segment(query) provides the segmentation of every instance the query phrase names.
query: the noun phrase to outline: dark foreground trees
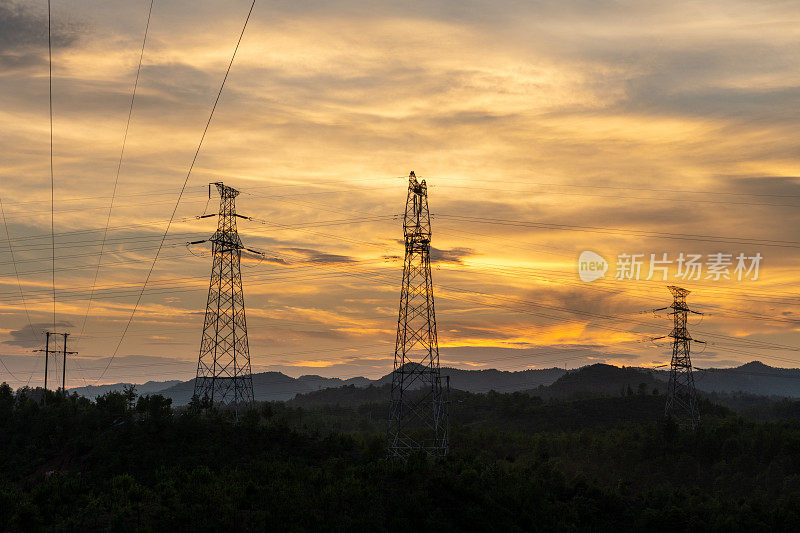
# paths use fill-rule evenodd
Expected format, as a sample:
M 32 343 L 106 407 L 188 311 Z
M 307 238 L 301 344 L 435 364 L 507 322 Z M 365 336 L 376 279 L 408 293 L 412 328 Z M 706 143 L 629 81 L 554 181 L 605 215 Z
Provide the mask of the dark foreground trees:
M 7 529 L 230 530 L 531 530 L 535 531 L 602 530 L 796 530 L 800 522 L 800 424 L 793 421 L 758 423 L 724 414 L 710 420 L 696 434 L 683 431 L 670 423 L 637 421 L 648 396 L 596 399 L 591 412 L 614 411 L 611 425 L 558 429 L 567 412 L 581 413 L 585 407 L 555 403 L 551 405 L 525 395 L 476 395 L 472 418 L 454 422 L 451 454 L 445 459 L 412 458 L 406 462 L 385 460 L 383 431 L 369 429 L 381 425 L 374 407 L 346 411 L 354 422 L 348 432 L 327 430 L 345 412 L 334 408 L 309 410 L 278 403 L 261 405 L 234 424 L 226 413 L 173 412 L 166 399 L 150 396 L 132 402 L 120 393 L 93 402 L 74 396 L 53 396 L 45 409 L 27 396 L 0 391 L 0 525 Z M 537 432 L 533 422 L 547 419 L 547 409 L 554 410 L 547 432 Z M 631 408 L 631 421 L 620 421 L 619 409 Z

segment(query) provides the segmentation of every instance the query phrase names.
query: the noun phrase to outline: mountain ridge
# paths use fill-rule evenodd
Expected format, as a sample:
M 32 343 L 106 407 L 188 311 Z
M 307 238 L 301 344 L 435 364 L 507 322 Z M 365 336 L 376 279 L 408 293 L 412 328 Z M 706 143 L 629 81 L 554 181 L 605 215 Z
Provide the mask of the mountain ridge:
M 642 383 L 648 392 L 657 389 L 663 392 L 663 384 L 668 380 L 669 370 L 656 370 L 639 367 L 620 367 L 597 363 L 568 371 L 558 368 L 511 371 L 495 369 L 472 370 L 443 367 L 442 374 L 450 377 L 451 388 L 475 393 L 524 391 L 551 397 L 563 397 L 582 393 L 593 394 L 617 394 L 620 388 L 629 386 L 636 391 Z M 758 361 L 751 361 L 738 367 L 695 370 L 695 379 L 698 390 L 709 393 L 741 392 L 769 396 L 800 397 L 800 369 L 788 369 L 770 366 Z M 253 373 L 254 393 L 257 401 L 287 401 L 298 395 L 329 388 L 336 388 L 352 385 L 358 388 L 374 385 L 379 387 L 391 382 L 391 372 L 375 380 L 361 376 L 344 379 L 309 374 L 293 378 L 281 372 Z M 174 405 L 185 405 L 191 398 L 194 387 L 194 379 L 186 381 L 151 381 L 135 385 L 140 394 L 162 394 L 173 399 Z M 97 386 L 77 387 L 69 390 L 91 398 L 112 390 L 122 390 L 130 382 Z M 611 367 L 620 370 L 622 374 L 614 374 L 610 381 L 603 376 L 603 371 L 610 372 Z M 543 387 L 551 387 L 547 392 L 543 391 Z

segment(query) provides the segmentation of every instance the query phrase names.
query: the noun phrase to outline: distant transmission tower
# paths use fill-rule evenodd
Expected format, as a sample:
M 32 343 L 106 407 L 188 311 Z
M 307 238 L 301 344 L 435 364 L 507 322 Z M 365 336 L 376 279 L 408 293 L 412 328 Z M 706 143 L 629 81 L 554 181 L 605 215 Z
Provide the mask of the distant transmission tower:
M 685 298 L 691 291 L 675 286 L 668 287 L 674 298 L 673 305 L 658 310 L 671 309 L 674 325 L 669 337 L 673 338 L 673 349 L 670 368 L 665 416 L 673 416 L 682 424 L 687 426 L 694 430 L 699 423 L 699 414 L 697 406 L 696 392 L 690 355 L 690 345 L 692 341 L 699 342 L 691 337 L 687 329 L 687 318 L 689 313 L 703 314 L 688 308 Z
M 426 181 L 419 182 L 411 171 L 404 220 L 405 255 L 391 392 L 388 431 L 388 451 L 390 456 L 405 456 L 414 450 L 423 450 L 435 455 L 445 455 L 448 450 L 448 423 L 447 400 L 449 389 L 449 377 L 440 376 L 438 345 L 430 262 L 431 230 Z
M 254 399 L 240 263 L 243 245 L 237 233 L 236 218 L 248 218 L 236 213 L 235 200 L 240 191 L 216 181 L 215 185 L 220 195 L 219 213 L 200 217 L 218 216 L 218 228 L 211 238 L 213 262 L 200 351 L 194 390 L 194 395 L 199 399 L 208 399 L 212 403 L 233 405 L 238 417 L 240 404 L 252 404 Z M 196 244 L 207 241 L 196 241 L 189 244 Z M 209 184 L 209 198 L 211 193 L 211 184 Z

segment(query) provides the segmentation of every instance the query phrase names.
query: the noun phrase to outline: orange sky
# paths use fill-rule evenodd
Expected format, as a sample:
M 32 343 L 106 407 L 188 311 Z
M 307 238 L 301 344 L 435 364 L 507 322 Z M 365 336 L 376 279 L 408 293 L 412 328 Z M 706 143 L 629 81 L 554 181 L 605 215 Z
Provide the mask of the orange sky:
M 758 358 L 776 366 L 799 366 L 797 275 L 800 147 L 796 136 L 800 93 L 800 20 L 792 3 L 719 1 L 658 3 L 574 1 L 524 4 L 496 2 L 258 2 L 156 269 L 126 338 L 102 382 L 189 379 L 196 364 L 211 259 L 201 245 L 188 250 L 184 243 L 211 235 L 214 220 L 193 218 L 216 207 L 207 197 L 207 182 L 220 180 L 241 190 L 238 211 L 266 222 L 240 222 L 243 241 L 284 261 L 243 264 L 253 369 L 302 374 L 379 377 L 391 370 L 401 270 L 402 228 L 394 216 L 403 210 L 409 170 L 427 179 L 433 220 L 434 272 L 442 363 L 459 367 L 516 369 L 583 365 L 595 361 L 654 366 L 668 361 L 669 347 L 650 338 L 670 332 L 669 320 L 648 311 L 671 303 L 666 285 L 677 282 L 692 290 L 688 303 L 707 314 L 689 323 L 695 336 L 711 342 L 693 358 L 697 367 L 728 366 Z M 69 370 L 68 386 L 96 383 L 117 343 L 176 201 L 250 2 L 156 1 L 96 294 L 84 327 L 84 317 L 115 176 L 149 1 L 55 1 L 53 66 L 57 321 L 80 353 Z M 1 1 L 0 14 L 0 192 L 21 281 L 17 281 L 4 232 L 0 235 L 0 353 L 12 375 L 0 367 L 0 378 L 15 386 L 41 381 L 40 332 L 52 325 L 46 18 L 40 5 Z M 758 281 L 614 280 L 618 254 L 762 254 Z M 596 251 L 612 265 L 605 279 L 584 283 L 578 278 L 577 259 L 582 250 Z M 18 294 L 22 287 L 30 322 Z

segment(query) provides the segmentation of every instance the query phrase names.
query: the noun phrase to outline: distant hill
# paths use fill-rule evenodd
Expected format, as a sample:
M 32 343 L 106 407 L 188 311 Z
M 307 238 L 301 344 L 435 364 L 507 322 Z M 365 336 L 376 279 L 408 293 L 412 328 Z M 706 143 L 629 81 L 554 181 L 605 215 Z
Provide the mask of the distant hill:
M 451 382 L 459 385 L 451 388 L 451 402 L 458 403 L 462 393 L 466 392 L 471 394 L 480 393 L 526 392 L 525 397 L 537 396 L 543 399 L 578 400 L 602 397 L 655 396 L 652 391 L 656 390 L 659 398 L 654 402 L 663 408 L 663 393 L 666 388 L 665 382 L 657 379 L 648 371 L 632 367 L 620 367 L 604 364 L 596 364 L 567 372 L 561 369 L 551 369 L 538 375 L 534 374 L 541 382 L 546 376 L 551 377 L 561 374 L 558 378 L 547 384 L 541 384 L 535 388 L 528 387 L 529 382 L 517 382 L 519 389 L 512 391 L 504 390 L 500 387 L 490 387 L 491 380 L 483 383 L 475 379 L 483 373 L 472 371 L 458 371 L 473 379 L 461 381 L 451 377 Z M 390 383 L 384 376 L 377 385 L 364 388 L 354 386 L 321 390 L 298 395 L 290 401 L 291 405 L 311 408 L 320 407 L 325 405 L 352 406 L 368 403 L 388 403 Z M 465 384 L 475 386 L 479 390 L 471 390 L 461 385 Z M 493 376 L 495 371 L 488 371 L 488 376 Z
M 708 392 L 741 392 L 769 396 L 800 397 L 800 369 L 789 369 L 772 367 L 759 361 L 754 361 L 735 368 L 711 369 L 695 372 L 695 381 L 697 389 Z M 668 372 L 661 372 L 661 377 L 666 381 Z
M 800 398 L 800 369 L 789 369 L 772 367 L 757 360 L 737 367 L 729 368 L 694 370 L 695 386 L 700 391 L 710 393 L 742 393 L 793 398 Z M 654 387 L 661 392 L 665 391 L 669 375 L 669 370 L 655 370 L 632 367 L 619 367 L 603 364 L 595 364 L 569 372 L 545 391 L 533 391 L 546 397 L 564 398 L 577 394 L 619 394 L 620 390 L 629 386 L 636 392 L 642 382 L 650 393 Z
M 254 396 L 257 401 L 287 401 L 298 395 L 320 390 L 349 386 L 363 388 L 373 385 L 380 387 L 391 383 L 391 373 L 376 380 L 360 377 L 345 379 L 324 377 L 316 375 L 307 375 L 296 378 L 291 377 L 279 372 L 253 373 Z M 518 391 L 552 383 L 566 372 L 562 369 L 527 370 L 517 372 L 494 370 L 465 370 L 449 368 L 443 368 L 441 374 L 451 376 L 451 387 L 472 392 L 487 392 L 491 390 L 506 392 Z M 141 393 L 149 394 L 158 393 L 173 399 L 174 406 L 185 405 L 190 401 L 194 388 L 194 380 L 184 381 L 161 382 L 160 387 L 157 382 L 149 382 L 144 385 L 137 385 L 137 390 Z M 128 383 L 120 383 L 111 385 L 80 387 L 71 390 L 92 398 L 111 390 L 121 390 Z
M 441 374 L 450 378 L 451 388 L 476 393 L 484 393 L 493 390 L 500 392 L 511 392 L 524 390 L 544 385 L 550 385 L 567 372 L 563 369 L 558 368 L 542 369 L 532 369 L 520 371 L 503 371 L 495 369 L 466 370 L 447 367 L 441 368 Z M 393 375 L 390 373 L 375 381 L 375 385 L 391 384 Z
M 279 372 L 253 373 L 253 388 L 256 401 L 286 401 L 297 395 L 323 389 L 334 388 L 350 385 L 365 387 L 373 382 L 367 378 L 357 377 L 344 380 L 337 378 L 326 378 L 321 376 L 309 375 L 293 378 Z M 194 379 L 186 382 L 179 382 L 158 392 L 172 399 L 175 405 L 185 405 L 190 401 L 194 390 Z
M 563 369 L 558 368 L 542 369 L 535 369 L 519 371 L 503 371 L 494 369 L 478 370 L 466 370 L 451 368 L 443 368 L 441 374 L 450 376 L 451 388 L 476 393 L 483 393 L 493 390 L 500 392 L 514 392 L 552 384 L 567 372 Z M 391 374 L 384 378 L 391 383 Z
M 645 394 L 652 394 L 654 389 L 661 393 L 666 390 L 666 382 L 656 379 L 651 372 L 634 367 L 620 367 L 604 364 L 594 364 L 567 373 L 562 376 L 551 385 L 540 387 L 529 392 L 546 398 L 571 399 L 594 397 L 599 395 L 610 396 L 618 396 L 630 393 Z
M 149 381 L 143 384 L 120 383 L 105 385 L 92 385 L 81 387 L 71 388 L 69 392 L 75 392 L 80 395 L 92 399 L 111 391 L 121 392 L 127 386 L 135 385 L 138 394 L 151 394 L 158 393 L 169 387 L 182 383 L 180 380 L 172 380 L 168 381 Z
M 385 402 L 388 406 L 391 387 L 390 382 L 380 385 L 370 385 L 366 387 L 357 387 L 352 385 L 335 388 L 330 388 L 297 395 L 287 402 L 291 406 L 311 409 L 334 405 L 345 408 L 349 408 L 367 403 L 381 404 Z
M 450 377 L 451 389 L 475 393 L 525 391 L 547 398 L 578 398 L 602 395 L 613 396 L 626 392 L 629 386 L 638 395 L 640 385 L 645 393 L 652 394 L 653 389 L 665 391 L 668 371 L 596 364 L 569 371 L 557 368 L 516 371 L 486 370 L 442 369 L 442 374 Z M 756 361 L 735 368 L 699 370 L 694 372 L 698 390 L 710 393 L 742 393 L 800 398 L 800 369 L 786 369 L 771 367 Z M 255 399 L 259 401 L 286 401 L 298 395 L 326 389 L 348 386 L 363 388 L 373 385 L 379 388 L 392 382 L 390 373 L 376 380 L 360 377 L 345 379 L 309 375 L 293 378 L 278 371 L 253 374 Z M 175 405 L 184 405 L 190 401 L 194 386 L 194 379 L 184 382 L 177 381 L 159 382 L 152 381 L 136 386 L 138 391 L 145 394 L 159 393 L 172 398 Z M 83 387 L 71 389 L 79 394 L 93 398 L 110 390 L 122 390 L 124 383 L 108 385 Z M 351 402 L 359 395 L 351 391 Z

